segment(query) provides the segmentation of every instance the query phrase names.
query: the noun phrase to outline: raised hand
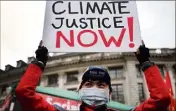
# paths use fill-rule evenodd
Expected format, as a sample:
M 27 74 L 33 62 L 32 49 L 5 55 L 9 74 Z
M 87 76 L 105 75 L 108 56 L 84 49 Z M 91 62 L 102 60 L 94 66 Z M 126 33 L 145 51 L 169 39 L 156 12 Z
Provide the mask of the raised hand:
M 37 50 L 35 51 L 36 57 L 36 59 L 40 62 L 42 62 L 45 67 L 46 65 L 46 63 L 48 59 L 48 49 L 46 47 L 42 46 L 42 40 L 41 40 Z
M 149 49 L 145 47 L 145 45 L 143 41 L 142 40 L 142 45 L 139 47 L 135 53 L 136 57 L 140 64 L 141 66 L 144 62 L 149 61 L 151 60 L 149 60 L 150 56 Z

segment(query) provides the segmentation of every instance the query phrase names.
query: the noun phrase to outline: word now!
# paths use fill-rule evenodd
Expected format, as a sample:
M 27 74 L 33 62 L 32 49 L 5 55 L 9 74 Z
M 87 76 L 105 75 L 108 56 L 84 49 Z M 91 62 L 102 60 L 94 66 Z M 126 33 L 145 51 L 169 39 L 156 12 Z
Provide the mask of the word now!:
M 76 38 L 78 43 L 79 43 L 80 46 L 85 47 L 91 47 L 95 45 L 98 41 L 98 36 L 95 31 L 91 30 L 84 30 L 80 31 L 76 37 L 74 36 L 75 34 L 74 35 L 74 30 L 70 30 L 70 39 L 66 39 L 69 38 L 65 36 L 62 32 L 63 31 L 58 31 L 56 35 L 57 35 L 56 38 L 56 48 L 60 48 L 61 38 L 62 38 L 69 47 L 74 47 L 74 38 Z M 109 47 L 113 42 L 116 46 L 116 47 L 120 47 L 126 30 L 124 27 L 121 31 L 120 35 L 118 36 L 120 37 L 115 37 L 111 36 L 108 41 L 106 38 L 107 38 L 102 30 L 98 30 L 98 32 L 105 46 L 105 47 Z M 94 38 L 93 42 L 89 43 L 85 44 L 87 43 L 84 43 L 84 41 L 81 41 L 81 37 L 84 37 L 84 33 L 85 34 L 88 33 L 92 34 L 92 38 L 93 36 Z M 131 48 L 132 48 L 135 46 L 133 45 Z M 116 39 L 117 38 L 119 39 Z

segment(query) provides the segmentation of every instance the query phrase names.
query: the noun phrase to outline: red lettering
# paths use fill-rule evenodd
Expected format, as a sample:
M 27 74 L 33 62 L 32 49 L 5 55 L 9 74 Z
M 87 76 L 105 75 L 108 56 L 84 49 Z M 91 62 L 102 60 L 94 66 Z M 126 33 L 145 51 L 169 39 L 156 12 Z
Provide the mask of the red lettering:
M 134 44 L 133 39 L 133 17 L 129 17 L 127 18 L 128 22 L 129 34 L 130 42 L 129 47 L 132 48 L 136 45 Z
M 74 34 L 73 30 L 70 30 L 70 40 L 69 40 L 65 37 L 61 31 L 58 31 L 56 34 L 56 48 L 60 48 L 61 38 L 71 47 L 74 47 Z
M 90 47 L 96 44 L 98 40 L 98 36 L 97 35 L 94 31 L 90 30 L 83 30 L 80 32 L 79 33 L 77 37 L 78 43 L 83 47 Z M 95 40 L 91 43 L 87 44 L 82 43 L 81 39 L 81 35 L 85 33 L 91 33 L 93 35 L 94 39 Z
M 83 47 L 90 47 L 95 45 L 98 41 L 98 37 L 96 33 L 97 32 L 95 32 L 91 30 L 83 30 L 81 31 L 80 31 L 76 37 L 79 45 Z M 112 36 L 108 39 L 106 39 L 106 37 L 103 31 L 102 30 L 98 30 L 99 34 L 100 34 L 101 38 L 102 39 L 105 46 L 105 47 L 109 47 L 112 43 L 112 42 L 117 46 L 115 47 L 120 47 L 125 33 L 126 32 L 126 28 L 123 28 L 121 31 L 121 32 L 118 38 L 117 38 L 113 36 Z M 56 34 L 56 48 L 60 48 L 61 46 L 61 38 L 63 39 L 68 46 L 73 47 L 74 47 L 74 31 L 72 30 L 70 30 L 70 39 L 63 34 L 62 31 L 58 31 Z M 81 41 L 81 37 L 85 37 L 82 35 L 86 33 L 91 33 L 93 36 L 93 42 L 89 43 L 86 44 Z
M 102 30 L 98 30 L 101 37 L 103 41 L 105 46 L 108 47 L 111 45 L 111 41 L 112 42 L 117 46 L 115 47 L 120 47 L 122 42 L 122 40 L 124 36 L 126 29 L 127 28 L 123 28 L 119 37 L 118 36 L 118 40 L 116 40 L 116 38 L 112 36 L 111 36 L 109 40 L 106 40 L 106 38 Z

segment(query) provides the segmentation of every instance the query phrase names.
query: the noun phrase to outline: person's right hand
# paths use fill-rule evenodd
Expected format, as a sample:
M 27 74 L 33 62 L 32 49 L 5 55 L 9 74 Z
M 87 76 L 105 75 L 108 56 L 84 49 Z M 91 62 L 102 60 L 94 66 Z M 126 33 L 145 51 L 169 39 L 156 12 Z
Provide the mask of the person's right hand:
M 46 63 L 48 59 L 48 49 L 46 47 L 42 46 L 42 40 L 39 45 L 37 50 L 35 51 L 36 57 L 37 60 L 43 63 L 44 67 L 46 66 Z

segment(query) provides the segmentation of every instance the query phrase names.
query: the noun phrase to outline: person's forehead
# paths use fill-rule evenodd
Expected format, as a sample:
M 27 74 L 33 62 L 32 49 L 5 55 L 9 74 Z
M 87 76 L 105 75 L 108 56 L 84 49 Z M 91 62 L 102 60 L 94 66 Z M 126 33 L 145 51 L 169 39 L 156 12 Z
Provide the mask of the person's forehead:
M 105 81 L 99 80 L 87 80 L 89 81 L 85 81 L 87 82 L 100 83 L 107 83 Z

